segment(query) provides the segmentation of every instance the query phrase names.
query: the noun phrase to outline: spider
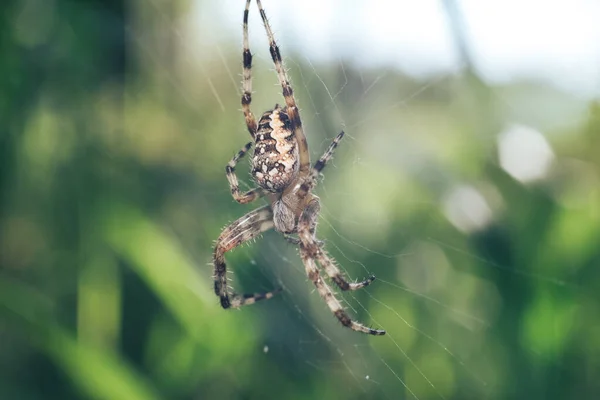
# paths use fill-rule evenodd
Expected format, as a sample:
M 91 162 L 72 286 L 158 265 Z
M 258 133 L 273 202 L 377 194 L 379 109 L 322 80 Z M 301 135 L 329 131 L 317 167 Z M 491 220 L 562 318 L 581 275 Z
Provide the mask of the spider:
M 386 331 L 373 329 L 351 319 L 346 312 L 330 287 L 321 276 L 318 266 L 343 291 L 360 289 L 370 284 L 376 278 L 372 276 L 360 282 L 350 283 L 344 277 L 334 261 L 323 248 L 323 243 L 316 239 L 315 232 L 320 209 L 319 198 L 312 193 L 320 173 L 331 158 L 336 147 L 344 135 L 343 131 L 335 138 L 321 157 L 311 168 L 309 151 L 298 109 L 280 53 L 260 0 L 257 4 L 270 44 L 270 52 L 282 89 L 285 106 L 275 105 L 274 109 L 264 112 L 257 123 L 250 108 L 252 88 L 251 75 L 252 55 L 249 49 L 248 32 L 248 17 L 251 0 L 247 0 L 243 17 L 243 91 L 241 102 L 247 128 L 253 140 L 245 145 L 226 165 L 226 174 L 233 198 L 239 203 L 246 204 L 265 196 L 269 204 L 250 212 L 227 226 L 218 237 L 213 254 L 214 270 L 214 290 L 223 309 L 236 308 L 251 304 L 263 299 L 270 299 L 282 289 L 252 294 L 238 294 L 228 291 L 226 272 L 225 253 L 273 228 L 284 235 L 285 239 L 297 245 L 308 277 L 316 287 L 319 294 L 342 325 L 356 331 L 374 335 L 384 335 Z M 251 162 L 251 175 L 259 187 L 241 194 L 235 168 L 240 159 L 251 149 L 253 141 L 256 147 Z

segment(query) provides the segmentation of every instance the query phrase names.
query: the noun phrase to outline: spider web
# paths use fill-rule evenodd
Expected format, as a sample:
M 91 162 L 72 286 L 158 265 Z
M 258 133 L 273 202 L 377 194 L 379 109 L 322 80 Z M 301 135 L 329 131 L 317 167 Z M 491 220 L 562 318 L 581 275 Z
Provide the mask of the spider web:
M 307 135 L 313 161 L 342 128 L 347 134 L 317 187 L 322 206 L 318 235 L 351 281 L 374 274 L 378 279 L 369 287 L 353 293 L 338 294 L 352 318 L 388 331 L 385 337 L 367 337 L 342 328 L 313 289 L 295 248 L 273 232 L 227 256 L 237 292 L 269 290 L 278 285 L 285 289 L 279 300 L 242 310 L 265 324 L 261 354 L 302 379 L 332 379 L 339 383 L 340 398 L 481 398 L 510 393 L 505 352 L 526 350 L 542 361 L 549 354 L 518 338 L 504 340 L 510 318 L 502 315 L 513 303 L 505 299 L 498 282 L 517 282 L 516 286 L 542 287 L 552 297 L 571 296 L 579 287 L 559 271 L 515 269 L 510 261 L 484 245 L 496 236 L 507 206 L 492 183 L 484 181 L 481 162 L 493 150 L 497 121 L 482 122 L 478 112 L 489 118 L 490 110 L 473 102 L 477 95 L 469 65 L 466 60 L 425 77 L 409 76 L 400 69 L 366 66 L 349 57 L 344 46 L 332 49 L 329 59 L 313 58 L 310 51 L 294 52 L 293 42 L 302 40 L 280 29 L 286 22 L 271 2 L 264 2 L 291 76 Z M 139 36 L 136 44 L 153 64 L 160 81 L 193 110 L 201 104 L 212 103 L 218 118 L 238 118 L 230 137 L 206 144 L 232 154 L 248 140 L 239 106 L 241 59 L 241 2 L 226 2 L 240 19 L 230 27 L 219 3 L 202 3 L 201 17 L 185 14 L 177 19 L 156 0 L 151 3 L 162 35 L 176 38 L 181 52 L 174 66 Z M 250 21 L 250 44 L 254 55 L 252 109 L 256 115 L 283 100 L 267 51 L 266 39 L 253 4 Z M 510 98 L 498 92 L 488 91 L 494 104 L 501 104 L 507 114 L 519 112 Z M 226 159 L 203 166 L 207 174 L 221 175 Z M 242 207 L 236 211 L 229 207 L 218 220 L 231 221 L 246 212 Z M 223 177 L 219 190 L 204 192 L 206 198 L 216 198 L 229 190 Z M 187 86 L 182 77 L 197 74 L 199 83 Z M 183 28 L 192 22 L 203 27 L 191 34 Z M 194 256 L 208 258 L 208 250 Z

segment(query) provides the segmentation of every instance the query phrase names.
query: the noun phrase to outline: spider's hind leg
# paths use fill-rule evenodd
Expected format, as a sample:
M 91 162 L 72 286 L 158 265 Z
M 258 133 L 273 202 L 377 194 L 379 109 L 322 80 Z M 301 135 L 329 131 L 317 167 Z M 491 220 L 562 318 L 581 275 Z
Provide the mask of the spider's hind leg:
M 226 265 L 224 255 L 225 253 L 258 236 L 273 227 L 272 212 L 269 206 L 264 206 L 249 213 L 235 221 L 225 228 L 217 240 L 213 256 L 214 268 L 214 289 L 215 293 L 220 299 L 220 303 L 223 308 L 238 308 L 244 305 L 252 304 L 259 300 L 272 298 L 276 294 L 282 290 L 278 289 L 272 291 L 252 294 L 244 294 L 228 293 L 227 288 Z
M 252 97 L 252 55 L 249 48 L 248 31 L 248 22 L 249 8 L 251 0 L 247 0 L 246 3 L 243 19 L 243 93 L 241 99 L 242 108 L 247 128 L 253 139 L 257 129 L 257 122 L 250 108 Z
M 275 67 L 282 90 L 283 95 L 287 109 L 286 110 L 290 120 L 297 143 L 299 154 L 299 169 L 302 174 L 308 174 L 310 166 L 310 156 L 307 141 L 304 132 L 300 115 L 293 92 L 288 75 L 283 65 L 283 61 L 265 12 L 260 0 L 257 0 L 257 4 L 268 38 L 271 57 Z

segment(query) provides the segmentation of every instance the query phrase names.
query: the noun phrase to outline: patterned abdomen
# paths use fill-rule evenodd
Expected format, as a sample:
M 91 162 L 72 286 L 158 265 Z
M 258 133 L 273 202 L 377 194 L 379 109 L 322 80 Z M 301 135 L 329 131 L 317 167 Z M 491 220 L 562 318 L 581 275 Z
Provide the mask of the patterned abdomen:
M 276 105 L 274 110 L 264 113 L 259 122 L 255 140 L 255 150 L 252 162 L 252 175 L 259 186 L 271 192 L 282 192 L 292 181 L 297 175 L 299 167 L 299 157 L 296 139 L 291 128 L 290 122 L 285 110 Z

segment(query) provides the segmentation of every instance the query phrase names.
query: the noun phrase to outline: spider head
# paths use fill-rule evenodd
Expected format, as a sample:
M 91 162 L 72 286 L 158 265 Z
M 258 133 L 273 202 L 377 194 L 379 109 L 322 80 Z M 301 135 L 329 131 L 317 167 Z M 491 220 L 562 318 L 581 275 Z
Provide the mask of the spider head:
M 279 199 L 272 203 L 273 216 L 273 220 L 276 230 L 283 233 L 291 233 L 295 232 L 296 226 L 296 217 L 293 209 L 284 203 L 283 199 Z

